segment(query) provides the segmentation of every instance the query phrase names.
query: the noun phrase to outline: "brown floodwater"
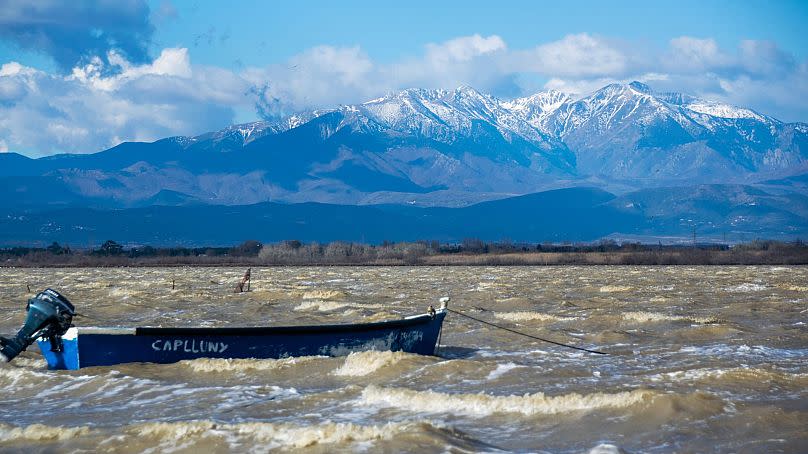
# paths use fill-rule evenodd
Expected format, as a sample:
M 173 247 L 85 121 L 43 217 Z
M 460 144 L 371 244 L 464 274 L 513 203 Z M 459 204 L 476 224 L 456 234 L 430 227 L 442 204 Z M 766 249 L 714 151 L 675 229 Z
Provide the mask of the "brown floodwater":
M 11 363 L 0 365 L 0 451 L 39 452 L 227 452 L 234 451 L 381 452 L 806 452 L 808 440 L 808 268 L 760 266 L 714 267 L 320 267 L 254 268 L 251 293 L 232 294 L 244 268 L 0 269 L 0 333 L 14 333 L 24 318 L 25 302 L 37 291 L 50 286 L 69 297 L 83 316 L 73 320 L 82 326 L 242 326 L 356 322 L 397 318 L 423 312 L 441 296 L 451 295 L 450 308 L 541 337 L 608 352 L 607 356 L 592 355 L 524 338 L 449 313 L 436 357 L 387 352 L 363 352 L 340 358 L 307 357 L 272 360 L 196 360 L 167 365 L 129 364 L 69 371 L 48 371 L 36 345 Z

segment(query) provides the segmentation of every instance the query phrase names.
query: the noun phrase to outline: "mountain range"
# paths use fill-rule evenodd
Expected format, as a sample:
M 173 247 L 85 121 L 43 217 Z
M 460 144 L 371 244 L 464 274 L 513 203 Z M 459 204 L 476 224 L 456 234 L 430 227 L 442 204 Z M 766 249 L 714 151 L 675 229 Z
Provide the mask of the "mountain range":
M 149 143 L 125 143 L 94 154 L 63 154 L 33 160 L 15 153 L 0 153 L 0 209 L 7 214 L 0 243 L 47 241 L 46 235 L 24 234 L 61 218 L 60 230 L 44 230 L 55 239 L 69 230 L 83 232 L 100 230 L 88 220 L 106 218 L 98 213 L 115 212 L 108 224 L 128 213 L 186 212 L 202 219 L 206 210 L 226 210 L 226 206 L 254 217 L 261 211 L 283 213 L 286 205 L 298 204 L 313 210 L 303 221 L 311 225 L 326 205 L 380 220 L 379 232 L 366 232 L 362 236 L 395 240 L 412 233 L 449 240 L 470 236 L 540 241 L 591 240 L 610 235 L 645 238 L 688 236 L 695 227 L 709 237 L 735 232 L 736 239 L 760 237 L 794 238 L 808 232 L 808 124 L 786 123 L 757 112 L 676 93 L 656 93 L 643 83 L 611 84 L 579 100 L 554 90 L 505 101 L 465 86 L 454 90 L 410 89 L 359 104 L 299 113 L 282 119 L 237 125 L 194 137 L 172 137 Z M 530 207 L 518 196 L 549 192 L 555 197 L 568 196 L 583 218 L 566 213 L 559 225 L 551 212 L 542 211 L 543 222 L 554 229 L 524 229 L 519 220 Z M 423 221 L 429 216 L 481 224 L 478 230 Z M 326 218 L 322 230 L 314 229 L 310 240 L 346 239 L 347 230 L 330 236 Z M 485 212 L 498 213 L 501 222 L 483 222 L 466 214 L 485 217 Z M 83 222 L 69 214 L 78 208 L 96 213 Z M 198 242 L 190 233 L 172 235 L 172 240 L 192 244 Z M 250 237 L 276 239 L 269 225 Z M 382 226 L 388 217 L 393 224 L 410 226 L 404 233 Z M 131 241 L 162 241 L 159 229 L 150 238 L 134 235 Z M 601 229 L 572 228 L 583 221 L 603 225 Z M 598 195 L 594 204 L 580 200 L 581 191 Z M 209 235 L 203 241 L 225 241 Z M 355 206 L 370 206 L 357 212 Z

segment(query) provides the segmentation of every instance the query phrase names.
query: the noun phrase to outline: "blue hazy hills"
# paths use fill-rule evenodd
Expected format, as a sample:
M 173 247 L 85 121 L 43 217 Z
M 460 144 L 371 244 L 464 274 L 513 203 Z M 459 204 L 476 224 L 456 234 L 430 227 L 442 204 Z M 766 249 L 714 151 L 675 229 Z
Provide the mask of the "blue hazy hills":
M 470 237 L 534 242 L 589 241 L 605 237 L 649 240 L 689 238 L 695 228 L 700 237 L 739 241 L 760 238 L 794 239 L 808 232 L 808 124 L 783 122 L 748 109 L 710 102 L 676 93 L 655 93 L 645 84 L 609 85 L 581 100 L 553 91 L 505 101 L 464 86 L 455 90 L 407 90 L 361 104 L 301 113 L 280 119 L 237 125 L 195 137 L 172 137 L 149 143 L 125 143 L 94 154 L 63 154 L 33 160 L 13 152 L 0 155 L 0 244 L 30 244 L 56 241 L 79 245 L 96 244 L 107 240 L 158 245 L 230 244 L 251 238 L 266 241 L 293 239 L 309 241 L 353 240 L 370 242 L 427 239 L 455 241 Z

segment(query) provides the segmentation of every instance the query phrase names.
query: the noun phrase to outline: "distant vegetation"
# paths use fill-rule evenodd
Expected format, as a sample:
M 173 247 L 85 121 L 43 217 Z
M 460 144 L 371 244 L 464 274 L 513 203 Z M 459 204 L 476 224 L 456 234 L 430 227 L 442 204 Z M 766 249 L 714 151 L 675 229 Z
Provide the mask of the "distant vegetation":
M 803 242 L 756 241 L 737 245 L 712 245 L 670 246 L 604 241 L 592 244 L 519 244 L 506 241 L 490 243 L 477 239 L 467 239 L 458 244 L 443 244 L 436 241 L 401 242 L 397 243 L 387 242 L 375 245 L 348 242 L 306 243 L 295 240 L 266 244 L 251 240 L 234 247 L 205 247 L 201 248 L 134 246 L 128 248 L 112 240 L 106 241 L 97 249 L 77 250 L 55 242 L 46 248 L 19 247 L 0 249 L 0 266 L 45 267 L 101 266 L 250 265 L 425 265 L 429 266 L 452 265 L 659 265 L 808 264 L 808 246 Z

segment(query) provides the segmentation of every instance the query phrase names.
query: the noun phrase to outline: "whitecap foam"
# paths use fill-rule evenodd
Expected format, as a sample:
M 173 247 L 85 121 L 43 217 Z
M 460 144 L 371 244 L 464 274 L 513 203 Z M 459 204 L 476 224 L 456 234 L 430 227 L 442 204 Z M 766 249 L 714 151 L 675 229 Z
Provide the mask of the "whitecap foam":
M 527 367 L 526 366 L 518 365 L 511 362 L 502 364 L 498 364 L 496 368 L 490 372 L 486 378 L 488 380 L 495 380 L 497 379 L 506 373 L 514 369 Z
M 380 369 L 397 363 L 409 355 L 399 351 L 395 352 L 391 351 L 370 351 L 354 352 L 346 356 L 342 366 L 332 372 L 333 375 L 342 376 L 363 376 L 368 375 Z
M 314 290 L 308 290 L 303 293 L 302 298 L 305 299 L 313 299 L 326 300 L 337 299 L 342 298 L 346 296 L 345 292 L 337 290 L 330 290 L 316 289 Z
M 548 314 L 530 311 L 519 311 L 515 312 L 499 312 L 495 313 L 495 317 L 500 319 L 517 322 L 518 321 L 546 321 L 550 322 L 575 320 L 575 317 L 561 317 Z
M 61 441 L 86 435 L 90 433 L 90 429 L 85 426 L 74 427 L 48 426 L 41 424 L 34 424 L 23 427 L 18 427 L 2 424 L 0 424 L 0 440 L 5 441 Z
M 701 324 L 713 324 L 720 323 L 719 319 L 711 317 L 683 316 L 640 311 L 634 311 L 630 312 L 624 312 L 620 314 L 624 320 L 642 323 L 670 321 L 686 321 Z
M 233 359 L 203 358 L 178 362 L 179 365 L 190 368 L 195 372 L 230 372 L 259 371 L 276 370 L 288 368 L 301 364 L 324 358 L 316 356 L 305 356 L 301 357 L 293 357 L 278 359 Z
M 732 368 L 705 368 L 693 369 L 669 372 L 649 376 L 649 380 L 656 381 L 666 379 L 674 381 L 698 381 L 720 379 L 738 380 L 758 382 L 767 382 L 776 381 L 798 385 L 806 382 L 808 378 L 808 374 L 790 373 L 779 371 L 760 368 L 740 367 L 734 367 Z
M 51 378 L 51 375 L 33 370 L 19 367 L 0 365 L 0 384 L 12 387 L 28 387 L 38 385 L 44 380 Z
M 808 349 L 788 349 L 771 347 L 759 345 L 750 346 L 745 344 L 740 345 L 714 344 L 715 345 L 697 346 L 684 346 L 679 349 L 679 353 L 685 353 L 697 356 L 720 356 L 743 357 L 768 360 L 777 359 L 789 359 L 796 358 L 801 359 L 808 356 Z
M 388 307 L 380 304 L 361 304 L 345 302 L 326 301 L 318 300 L 313 300 L 311 301 L 304 301 L 293 309 L 296 311 L 316 311 L 325 312 L 348 308 L 353 309 L 384 309 Z
M 44 368 L 47 364 L 44 358 L 40 357 L 36 358 L 18 356 L 18 357 L 13 360 L 14 366 L 18 367 L 37 368 Z
M 482 393 L 474 394 L 451 394 L 432 391 L 419 391 L 401 388 L 383 388 L 371 385 L 364 389 L 357 401 L 359 405 L 390 407 L 418 413 L 447 413 L 464 414 L 477 417 L 484 417 L 496 413 L 515 413 L 527 416 L 542 415 L 550 415 L 581 411 L 591 411 L 604 408 L 622 408 L 649 401 L 656 395 L 652 391 L 638 390 L 610 394 L 606 393 L 596 393 L 585 395 L 574 393 L 556 396 L 547 396 L 543 393 L 503 396 L 495 396 Z
M 588 454 L 624 454 L 626 451 L 617 446 L 613 444 L 607 443 L 601 443 L 589 450 Z
M 323 312 L 336 310 L 348 307 L 350 306 L 350 303 L 342 302 L 322 301 L 304 301 L 299 305 L 292 309 L 298 311 L 319 311 Z
M 232 447 L 238 446 L 240 441 L 247 439 L 262 444 L 266 449 L 305 448 L 324 444 L 359 443 L 390 439 L 400 434 L 406 434 L 432 427 L 440 429 L 439 425 L 429 422 L 399 422 L 380 425 L 362 425 L 350 423 L 339 423 L 329 422 L 308 426 L 299 426 L 286 423 L 276 423 L 254 422 L 231 424 L 219 424 L 212 421 L 211 420 L 163 423 L 149 423 L 131 427 L 127 430 L 128 434 L 143 439 L 157 439 L 161 448 L 175 447 L 179 444 L 187 445 L 189 441 L 205 438 L 218 438 L 229 442 Z
M 766 289 L 767 287 L 763 285 L 755 283 L 745 283 L 723 289 L 727 292 L 736 293 L 743 293 L 761 291 Z
M 634 288 L 630 286 L 610 285 L 600 286 L 599 292 L 604 293 L 626 292 L 631 290 Z

